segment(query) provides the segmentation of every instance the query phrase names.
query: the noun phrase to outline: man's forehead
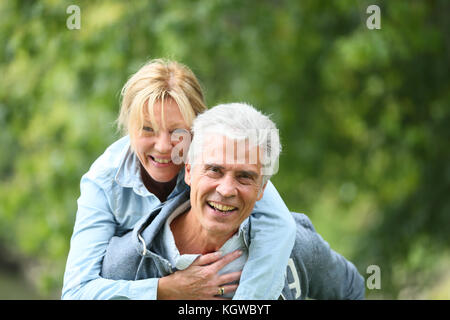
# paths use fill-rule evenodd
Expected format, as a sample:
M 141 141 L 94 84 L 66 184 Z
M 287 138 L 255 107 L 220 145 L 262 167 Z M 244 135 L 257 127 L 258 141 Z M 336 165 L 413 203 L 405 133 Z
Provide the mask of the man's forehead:
M 254 145 L 246 139 L 237 139 L 229 138 L 223 135 L 214 134 L 204 137 L 201 152 L 201 163 L 213 163 L 221 165 L 254 165 L 259 166 L 260 162 L 259 147 Z

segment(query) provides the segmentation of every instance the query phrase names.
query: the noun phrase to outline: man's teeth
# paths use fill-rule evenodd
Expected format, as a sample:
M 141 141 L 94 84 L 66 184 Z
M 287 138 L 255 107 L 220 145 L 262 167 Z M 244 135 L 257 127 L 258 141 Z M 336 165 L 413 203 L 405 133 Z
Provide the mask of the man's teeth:
M 231 211 L 235 209 L 236 209 L 236 207 L 224 205 L 221 205 L 221 204 L 209 201 L 208 200 L 208 204 L 217 209 L 221 211 Z
M 154 161 L 159 163 L 166 164 L 170 162 L 172 160 L 168 159 L 161 159 L 153 157 Z

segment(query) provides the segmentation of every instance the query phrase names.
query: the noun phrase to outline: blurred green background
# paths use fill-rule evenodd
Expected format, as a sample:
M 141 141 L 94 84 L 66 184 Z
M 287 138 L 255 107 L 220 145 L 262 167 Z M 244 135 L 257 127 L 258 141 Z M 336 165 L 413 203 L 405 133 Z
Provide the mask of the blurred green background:
M 76 212 L 80 178 L 107 146 L 118 138 L 114 122 L 119 110 L 119 93 L 127 78 L 149 59 L 160 57 L 170 58 L 186 63 L 196 74 L 204 87 L 208 106 L 223 102 L 245 101 L 271 114 L 280 127 L 284 149 L 278 174 L 272 179 L 290 209 L 309 215 L 319 233 L 338 251 L 354 262 L 361 274 L 368 279 L 368 265 L 379 265 L 381 272 L 381 289 L 367 290 L 367 299 L 450 299 L 450 143 L 449 19 L 450 1 L 276 0 L 242 1 L 238 0 L 168 1 L 45 1 L 0 1 L 0 299 L 58 299 Z M 371 3 L 381 7 L 381 30 L 368 30 L 366 9 Z M 77 4 L 81 10 L 81 30 L 68 30 L 66 7 Z

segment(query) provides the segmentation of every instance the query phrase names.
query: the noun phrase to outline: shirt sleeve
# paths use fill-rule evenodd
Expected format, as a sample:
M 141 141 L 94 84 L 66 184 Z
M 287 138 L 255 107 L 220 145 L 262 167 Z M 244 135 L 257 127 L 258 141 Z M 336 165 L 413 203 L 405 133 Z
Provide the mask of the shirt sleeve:
M 250 218 L 250 236 L 249 255 L 241 276 L 240 283 L 233 299 L 260 300 L 278 299 L 284 286 L 286 269 L 289 257 L 294 246 L 296 230 L 296 224 L 290 212 L 272 183 L 269 181 L 265 189 L 262 199 L 256 202 L 255 206 Z
M 358 272 L 355 266 L 341 255 L 331 249 L 328 243 L 316 232 L 312 232 L 313 258 L 312 264 L 314 266 L 311 271 L 312 275 L 309 284 L 309 297 L 313 299 L 331 300 L 346 299 L 344 300 L 364 299 L 365 293 L 365 289 L 364 278 Z
M 103 279 L 100 275 L 103 258 L 110 240 L 114 235 L 117 225 L 115 219 L 109 206 L 105 192 L 99 185 L 85 175 L 80 182 L 81 195 L 78 201 L 78 209 L 64 276 L 64 282 L 61 299 L 156 299 L 158 279 L 148 279 L 135 281 Z

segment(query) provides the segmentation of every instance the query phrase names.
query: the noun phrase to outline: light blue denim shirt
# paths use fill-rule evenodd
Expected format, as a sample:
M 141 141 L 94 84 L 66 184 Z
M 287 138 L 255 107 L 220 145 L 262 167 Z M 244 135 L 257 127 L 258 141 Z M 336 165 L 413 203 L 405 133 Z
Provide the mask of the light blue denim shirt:
M 77 213 L 67 261 L 62 292 L 62 299 L 156 299 L 158 282 L 157 278 L 132 281 L 128 280 L 115 280 L 105 279 L 100 276 L 103 258 L 110 239 L 114 236 L 119 236 L 132 229 L 136 222 L 157 207 L 163 205 L 157 197 L 146 189 L 140 176 L 139 161 L 131 149 L 129 137 L 125 136 L 114 143 L 95 161 L 89 170 L 81 179 Z M 252 224 L 248 260 L 241 276 L 240 284 L 233 299 L 277 299 L 283 289 L 285 270 L 295 240 L 296 228 L 295 221 L 270 180 L 266 187 L 263 198 L 257 202 L 250 217 Z M 184 169 L 178 175 L 176 187 L 167 199 L 172 198 L 189 188 L 184 182 Z

